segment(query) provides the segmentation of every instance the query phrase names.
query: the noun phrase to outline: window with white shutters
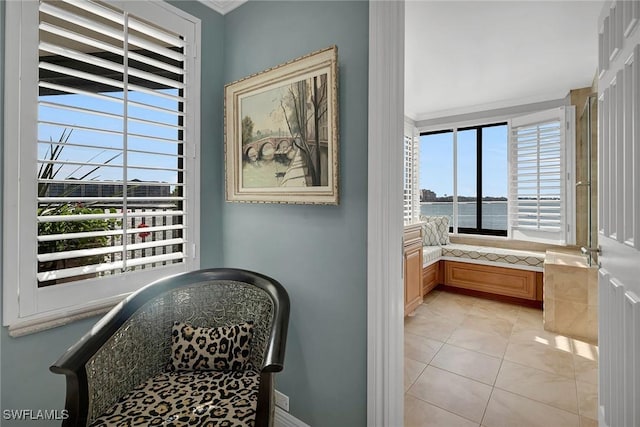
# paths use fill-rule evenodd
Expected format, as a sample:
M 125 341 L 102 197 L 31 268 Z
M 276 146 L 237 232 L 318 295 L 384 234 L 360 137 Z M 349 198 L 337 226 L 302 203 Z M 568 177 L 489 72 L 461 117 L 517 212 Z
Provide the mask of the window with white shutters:
M 404 166 L 403 209 L 404 225 L 409 224 L 417 220 L 419 213 L 418 169 L 418 147 L 412 136 L 404 135 Z
M 572 152 L 571 134 L 568 129 L 564 107 L 513 119 L 511 125 L 510 170 L 511 177 L 509 203 L 509 224 L 512 237 L 518 239 L 534 240 L 562 244 L 568 243 L 570 239 L 571 198 L 573 193 L 570 188 L 572 174 L 569 166 Z
M 199 35 L 199 21 L 161 2 L 46 1 L 8 4 L 7 18 L 20 9 L 20 82 L 10 82 L 12 71 L 8 70 L 7 85 L 15 85 L 5 99 L 17 96 L 21 102 L 6 153 L 5 162 L 19 162 L 19 181 L 13 178 L 11 196 L 19 208 L 17 212 L 5 212 L 19 229 L 18 254 L 12 254 L 19 267 L 16 273 L 18 289 L 13 289 L 21 298 L 11 317 L 19 319 L 98 301 L 112 300 L 156 278 L 193 268 L 197 263 L 198 215 L 198 168 L 195 158 L 200 137 L 194 121 L 199 115 L 199 80 L 196 51 Z

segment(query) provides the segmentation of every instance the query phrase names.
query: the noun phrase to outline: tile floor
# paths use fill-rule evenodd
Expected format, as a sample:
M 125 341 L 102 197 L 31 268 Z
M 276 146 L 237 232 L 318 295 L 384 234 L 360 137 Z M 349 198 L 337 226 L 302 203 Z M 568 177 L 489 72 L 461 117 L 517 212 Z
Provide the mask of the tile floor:
M 435 290 L 430 293 L 412 317 L 405 317 L 405 427 L 588 427 L 597 426 L 597 370 L 598 348 L 591 343 L 544 331 L 542 321 L 542 311 L 524 307 Z

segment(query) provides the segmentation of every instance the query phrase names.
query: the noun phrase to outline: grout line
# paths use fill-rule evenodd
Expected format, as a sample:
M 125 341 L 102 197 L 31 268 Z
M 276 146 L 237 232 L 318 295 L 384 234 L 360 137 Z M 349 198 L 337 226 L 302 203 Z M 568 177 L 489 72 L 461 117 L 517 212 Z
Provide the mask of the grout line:
M 519 392 L 502 388 L 498 386 L 494 386 L 494 389 L 498 389 L 498 390 L 510 393 L 531 401 L 559 410 L 575 415 L 580 416 L 579 411 L 579 403 L 577 401 L 576 412 L 562 408 L 558 406 L 555 406 L 547 402 L 544 402 L 529 396 L 524 395 Z
M 496 359 L 501 359 L 504 357 L 502 356 L 498 356 L 482 352 L 482 351 L 471 349 L 455 344 L 447 342 L 443 344 L 450 346 L 463 350 L 475 353 L 479 355 Z
M 469 421 L 473 423 L 478 423 L 478 425 L 481 425 L 481 423 L 459 414 L 438 405 L 432 402 L 423 399 L 417 396 L 410 394 L 410 396 L 430 405 L 438 408 L 451 414 Z
M 509 359 L 503 359 L 511 363 L 527 368 L 532 369 L 545 374 L 552 375 L 569 380 L 576 380 L 575 377 L 572 377 L 553 372 L 548 371 L 527 365 L 518 361 L 514 361 Z
M 435 341 L 441 344 L 445 344 L 445 341 L 440 340 L 433 338 L 423 336 L 412 332 L 406 331 L 404 331 L 405 336 L 406 335 L 410 335 L 418 338 L 427 339 L 431 341 Z
M 500 374 L 502 367 L 505 359 L 503 358 L 505 357 L 501 358 L 500 367 L 499 365 L 498 371 L 494 380 L 492 387 L 495 388 L 496 386 L 497 379 Z
M 442 368 L 430 364 L 426 367 L 431 367 L 438 370 L 442 371 L 446 373 L 451 374 L 464 379 L 483 385 L 488 387 L 492 387 L 492 386 L 486 383 L 480 381 L 476 379 L 465 376 L 455 372 L 450 371 L 446 369 Z
M 486 404 L 481 418 L 480 425 L 483 425 L 487 410 L 495 389 L 495 387 L 492 387 L 489 397 Z
M 500 365 L 497 372 L 493 382 L 491 392 L 488 399 L 484 410 L 483 413 L 480 424 L 482 426 L 484 422 L 484 418 L 485 418 L 489 403 L 490 403 L 491 399 L 496 388 L 495 384 L 496 384 L 498 376 L 500 375 L 500 372 L 505 359 L 504 358 L 504 352 L 503 355 L 500 359 Z M 508 348 L 509 341 L 507 342 L 507 346 Z M 506 346 L 505 348 L 505 354 L 506 352 Z
M 551 405 L 551 404 L 523 395 L 517 392 L 511 390 L 507 390 L 500 387 L 494 387 L 494 391 L 496 389 L 506 393 L 512 394 L 519 397 L 536 403 L 556 410 L 568 413 L 568 414 L 576 416 L 579 418 L 581 416 L 579 413 L 570 411 L 566 409 Z M 579 412 L 579 407 L 578 410 Z M 585 417 L 588 418 L 590 417 Z
M 479 380 L 474 378 L 469 377 L 453 371 L 448 370 L 448 369 L 433 365 L 430 363 L 428 366 L 450 373 L 469 380 L 479 383 L 489 387 L 493 387 L 493 385 Z M 494 382 L 495 384 L 495 379 Z
M 462 349 L 475 352 L 483 355 L 499 359 L 503 358 L 507 348 L 505 345 L 505 350 L 503 351 L 501 356 L 497 356 L 493 354 L 485 353 L 485 352 L 464 347 L 460 345 L 448 342 L 444 343 Z M 499 336 L 500 338 L 505 339 L 497 334 L 493 334 L 489 332 L 477 331 L 474 332 L 486 333 L 486 334 Z M 507 344 L 508 346 L 508 341 Z
M 403 393 L 406 395 L 411 388 L 417 381 L 424 372 L 424 371 L 428 365 L 429 364 L 425 364 L 424 368 L 422 368 L 416 377 L 406 389 L 407 390 Z M 419 363 L 423 364 L 425 363 L 418 361 L 413 360 L 415 359 L 409 359 Z M 405 368 L 406 370 L 406 365 Z

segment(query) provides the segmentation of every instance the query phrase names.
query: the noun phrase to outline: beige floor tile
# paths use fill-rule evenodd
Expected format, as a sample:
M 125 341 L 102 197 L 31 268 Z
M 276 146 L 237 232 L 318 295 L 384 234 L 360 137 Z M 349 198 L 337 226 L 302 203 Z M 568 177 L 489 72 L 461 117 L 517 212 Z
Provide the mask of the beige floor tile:
M 471 307 L 462 307 L 455 302 L 444 300 L 446 301 L 439 301 L 433 304 L 421 304 L 416 310 L 416 315 L 428 318 L 433 316 L 445 318 L 455 325 L 460 324 L 465 318 L 467 313 Z
M 598 421 L 590 418 L 584 417 L 580 417 L 580 427 L 598 427 Z
M 488 300 L 483 300 L 479 299 L 474 305 L 474 307 L 470 310 L 469 314 L 492 318 L 496 318 L 509 321 L 512 324 L 516 322 L 520 310 L 519 306 L 511 304 Z
M 544 330 L 543 317 L 543 311 L 539 309 L 529 308 L 525 307 L 521 307 L 519 312 L 518 317 L 514 325 L 514 331 L 527 330 Z
M 443 291 L 436 290 L 432 290 L 426 295 L 424 295 L 423 300 L 423 304 L 429 304 L 435 300 L 442 292 Z
M 404 361 L 404 388 L 405 392 L 410 388 L 412 384 L 416 381 L 427 365 L 425 364 L 411 359 L 405 358 Z
M 480 352 L 491 356 L 503 358 L 507 346 L 509 340 L 497 334 L 470 329 L 460 327 L 454 331 L 446 342 L 453 345 L 467 349 Z
M 451 334 L 457 327 L 456 323 L 444 317 L 436 315 L 430 315 L 429 317 L 425 317 L 418 315 L 411 317 L 405 317 L 405 332 L 445 342 Z
M 478 423 L 481 421 L 492 388 L 487 385 L 434 367 L 428 366 L 407 392 L 408 394 Z
M 462 294 L 450 292 L 441 292 L 439 301 L 454 301 L 461 305 L 471 307 L 479 300 L 482 300 L 479 298 Z
M 488 427 L 579 427 L 579 419 L 577 415 L 506 391 L 495 388 L 492 394 L 481 425 Z
M 515 342 L 510 342 L 507 347 L 504 357 L 504 359 L 520 364 L 574 379 L 575 377 L 573 363 L 573 354 L 561 351 L 547 345 Z
M 431 362 L 431 365 L 481 382 L 492 386 L 500 369 L 501 359 L 470 350 L 446 344 L 439 351 Z
M 406 395 L 404 404 L 405 412 L 404 427 L 477 427 L 478 424 L 459 416 L 409 395 Z
M 598 394 L 597 385 L 578 381 L 576 381 L 579 410 L 581 416 L 593 419 L 598 419 Z
M 596 344 L 544 331 L 542 310 L 523 307 L 437 290 L 424 297 L 426 302 L 416 310 L 416 316 L 405 319 L 405 426 L 463 427 L 476 426 L 481 420 L 484 427 L 595 427 L 597 413 L 598 349 Z M 495 381 L 495 389 L 490 386 Z
M 599 357 L 599 352 L 597 344 L 592 343 L 585 341 L 577 339 L 571 339 L 574 354 L 579 357 L 597 362 Z
M 576 380 L 589 383 L 596 385 L 598 384 L 598 362 L 581 356 L 574 355 L 574 362 L 575 376 Z
M 506 320 L 497 318 L 489 318 L 484 316 L 472 315 L 470 313 L 460 325 L 460 327 L 474 330 L 496 334 L 508 340 L 511 335 L 513 327 L 512 323 Z
M 528 343 L 551 348 L 569 353 L 573 353 L 572 339 L 560 334 L 555 333 L 542 330 L 521 330 L 517 331 L 514 331 L 510 338 L 510 342 Z
M 550 373 L 521 365 L 505 360 L 503 362 L 495 384 L 495 387 L 571 412 L 577 414 L 578 412 L 578 405 L 576 395 L 576 383 L 573 379 Z
M 419 335 L 415 335 L 410 333 L 405 333 L 404 338 L 404 356 L 411 359 L 427 364 L 430 362 L 443 345 L 443 342 L 424 337 Z

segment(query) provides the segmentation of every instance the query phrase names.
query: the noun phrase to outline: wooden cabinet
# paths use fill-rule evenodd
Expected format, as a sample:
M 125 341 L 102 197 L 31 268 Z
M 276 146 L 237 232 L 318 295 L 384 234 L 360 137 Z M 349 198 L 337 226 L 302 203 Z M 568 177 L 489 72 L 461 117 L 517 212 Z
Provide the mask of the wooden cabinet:
M 403 237 L 404 267 L 404 284 L 405 306 L 405 315 L 409 314 L 414 311 L 416 307 L 422 303 L 422 264 L 423 260 L 422 249 L 422 230 L 420 225 L 405 226 Z
M 538 296 L 539 279 L 536 272 L 518 269 L 474 264 L 461 262 L 444 261 L 445 275 L 445 285 L 461 288 L 485 292 L 493 294 L 530 300 L 536 300 Z
M 423 297 L 429 293 L 433 289 L 438 285 L 442 283 L 441 274 L 441 270 L 440 266 L 442 261 L 438 261 L 434 263 L 423 269 L 422 285 L 423 291 Z

